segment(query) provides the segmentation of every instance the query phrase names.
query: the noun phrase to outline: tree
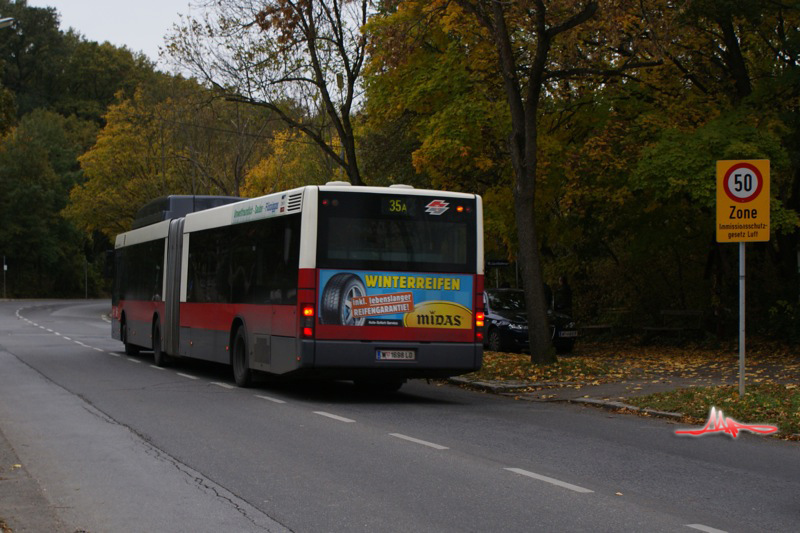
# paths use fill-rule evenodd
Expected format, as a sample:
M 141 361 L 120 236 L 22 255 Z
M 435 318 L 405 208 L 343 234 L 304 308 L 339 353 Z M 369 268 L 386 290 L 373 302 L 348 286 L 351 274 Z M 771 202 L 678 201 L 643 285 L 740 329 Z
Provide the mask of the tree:
M 351 182 L 356 185 L 362 184 L 357 158 L 355 135 L 351 115 L 357 100 L 367 41 L 359 29 L 367 22 L 369 0 L 273 0 L 256 4 L 246 1 L 228 0 L 208 3 L 204 20 L 187 18 L 169 39 L 168 50 L 180 64 L 222 92 L 229 99 L 266 108 L 277 114 L 285 123 L 307 135 L 334 161 L 344 168 Z M 305 113 L 299 116 L 287 109 L 287 102 L 299 102 Z M 331 138 L 330 130 L 334 131 L 339 140 L 340 152 Z
M 640 68 L 646 64 L 639 62 L 633 46 L 635 37 L 622 26 L 614 32 L 602 32 L 602 27 L 586 26 L 598 13 L 598 1 L 568 2 L 535 0 L 507 3 L 491 0 L 477 1 L 459 0 L 458 4 L 473 16 L 487 31 L 496 49 L 497 67 L 503 82 L 511 120 L 511 133 L 508 141 L 514 177 L 513 193 L 519 252 L 519 260 L 525 282 L 526 307 L 531 326 L 529 330 L 532 362 L 541 363 L 556 361 L 550 340 L 540 255 L 540 242 L 537 234 L 534 208 L 537 188 L 541 105 L 547 91 L 560 89 L 569 93 L 576 90 L 567 84 L 558 88 L 557 81 L 586 77 L 603 80 L 629 69 Z M 563 46 L 561 58 L 554 57 L 558 41 L 572 37 L 571 46 Z M 587 28 L 583 35 L 576 30 L 582 26 Z
M 107 42 L 101 44 L 91 41 L 87 41 L 70 31 L 65 37 L 71 49 L 61 76 L 62 91 L 57 100 L 54 107 L 64 115 L 74 115 L 101 123 L 107 107 L 117 101 L 121 91 L 127 97 L 132 96 L 136 87 L 151 81 L 160 76 L 155 72 L 153 63 L 143 54 L 135 54 L 126 48 L 118 48 Z
M 118 48 L 108 43 L 99 44 L 88 40 L 72 30 L 64 32 L 59 29 L 59 18 L 55 8 L 30 7 L 26 1 L 0 0 L 0 14 L 15 17 L 15 25 L 0 32 L 0 72 L 2 84 L 15 94 L 19 114 L 23 115 L 37 108 L 47 108 L 68 116 L 72 114 L 101 123 L 106 107 L 112 103 L 120 89 L 130 96 L 137 85 L 156 76 L 153 63 L 141 54 L 135 54 L 126 48 Z
M 2 66 L 2 84 L 15 94 L 18 108 L 21 115 L 40 107 L 47 107 L 61 95 L 60 76 L 69 53 L 63 34 L 59 30 L 57 13 L 53 7 L 43 8 L 29 7 L 25 0 L 14 2 L 7 0 L 0 0 L 0 14 L 16 19 L 13 28 L 5 28 L 0 39 L 0 66 Z
M 800 86 L 797 82 L 800 64 L 799 32 L 800 24 L 800 3 L 795 0 L 784 2 L 755 1 L 751 2 L 699 0 L 691 3 L 670 5 L 648 18 L 653 38 L 669 63 L 671 74 L 682 79 L 690 89 L 682 92 L 696 99 L 700 96 L 712 103 L 713 115 L 708 119 L 734 127 L 726 132 L 714 155 L 719 159 L 738 159 L 760 157 L 773 159 L 771 172 L 776 214 L 775 237 L 769 246 L 769 254 L 777 266 L 782 286 L 800 287 L 798 255 L 800 248 L 800 156 Z M 722 276 L 721 248 L 714 243 L 709 249 L 709 262 L 715 265 L 715 276 Z M 754 143 L 748 123 L 756 126 L 763 142 Z M 764 145 L 776 139 L 778 143 L 766 150 Z M 775 294 L 782 294 L 784 289 L 775 289 Z
M 560 143 L 576 142 L 569 121 L 574 109 L 587 105 L 597 88 L 608 86 L 625 73 L 656 62 L 639 60 L 637 45 L 642 19 L 611 2 L 599 17 L 597 2 L 535 1 L 507 2 L 477 1 L 402 2 L 388 7 L 369 25 L 381 38 L 376 43 L 381 63 L 370 65 L 370 74 L 389 81 L 370 81 L 370 121 L 375 109 L 402 110 L 411 114 L 423 144 L 414 154 L 415 167 L 457 181 L 472 174 L 478 179 L 467 184 L 496 198 L 513 198 L 516 238 L 499 239 L 518 248 L 517 260 L 522 267 L 530 324 L 532 359 L 539 363 L 556 359 L 550 343 L 540 253 L 539 224 L 546 221 L 550 202 L 558 198 L 558 189 L 547 188 L 541 197 L 542 179 L 558 175 Z M 375 87 L 380 97 L 387 87 L 394 105 L 372 105 Z M 502 232 L 502 216 L 494 216 L 486 228 Z M 409 75 L 416 64 L 421 67 Z
M 502 84 L 493 65 L 493 49 L 484 30 L 473 28 L 473 19 L 453 3 L 404 2 L 393 13 L 373 18 L 367 28 L 373 39 L 366 74 L 367 96 L 365 130 L 373 135 L 386 131 L 394 135 L 386 141 L 392 151 L 399 145 L 409 145 L 413 167 L 421 176 L 407 181 L 429 187 L 484 192 L 488 188 L 510 177 L 509 156 L 504 137 L 509 125 L 505 103 L 497 96 L 502 95 Z M 387 147 L 378 152 L 383 160 Z M 417 143 L 409 143 L 407 136 L 417 139 Z
M 4 134 L 12 127 L 16 124 L 16 107 L 13 93 L 0 85 L 0 135 Z
M 256 164 L 249 170 L 242 192 L 246 196 L 255 197 L 306 185 L 322 184 L 334 179 L 334 170 L 329 163 L 329 159 L 319 150 L 318 146 L 299 134 L 289 131 L 277 132 L 270 142 L 271 148 L 271 153 Z
M 79 159 L 85 175 L 83 182 L 72 190 L 65 215 L 87 232 L 99 231 L 110 237 L 129 229 L 138 209 L 154 198 L 171 194 L 213 194 L 238 196 L 248 172 L 269 150 L 268 138 L 274 123 L 264 110 L 221 100 L 208 100 L 206 91 L 191 81 L 175 78 L 138 89 L 132 98 L 126 99 L 111 107 L 106 115 L 106 125 L 100 133 L 95 144 Z
M 10 293 L 23 296 L 68 295 L 77 291 L 83 280 L 78 274 L 84 271 L 83 237 L 60 216 L 69 189 L 75 181 L 79 172 L 76 162 L 77 154 L 85 150 L 95 133 L 93 124 L 73 118 L 68 119 L 52 112 L 37 110 L 22 118 L 19 125 L 3 138 L 0 144 L 0 247 L 14 272 Z

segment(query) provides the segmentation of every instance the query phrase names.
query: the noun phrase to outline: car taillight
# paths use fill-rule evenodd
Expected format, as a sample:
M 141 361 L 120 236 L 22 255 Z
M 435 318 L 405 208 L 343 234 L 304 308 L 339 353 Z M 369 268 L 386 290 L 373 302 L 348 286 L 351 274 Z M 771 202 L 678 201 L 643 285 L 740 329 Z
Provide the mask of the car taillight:
M 305 337 L 314 337 L 314 323 L 315 309 L 313 304 L 303 304 L 301 307 L 301 312 L 302 320 L 301 327 L 302 335 Z

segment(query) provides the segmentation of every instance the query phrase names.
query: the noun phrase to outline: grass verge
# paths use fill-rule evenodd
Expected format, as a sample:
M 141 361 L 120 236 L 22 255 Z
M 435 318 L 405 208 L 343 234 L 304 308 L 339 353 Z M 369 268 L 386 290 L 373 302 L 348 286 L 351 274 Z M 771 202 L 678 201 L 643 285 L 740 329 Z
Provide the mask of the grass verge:
M 762 383 L 747 387 L 745 396 L 740 398 L 737 386 L 702 387 L 684 389 L 638 397 L 629 398 L 626 402 L 639 407 L 647 407 L 663 411 L 680 412 L 686 415 L 684 422 L 703 426 L 707 420 L 712 406 L 723 411 L 724 415 L 745 424 L 765 424 L 777 426 L 779 430 L 776 436 L 800 441 L 800 388 L 795 384 Z
M 575 381 L 600 383 L 605 381 L 619 379 L 622 375 L 613 370 L 604 360 L 580 357 L 572 358 L 561 358 L 554 365 L 533 365 L 529 355 L 497 352 L 485 352 L 482 369 L 466 375 L 465 378 L 482 381 L 496 381 L 551 382 L 571 382 Z
M 629 342 L 585 342 L 578 345 L 574 354 L 560 358 L 555 365 L 539 365 L 531 364 L 529 355 L 485 351 L 482 369 L 464 377 L 477 381 L 491 381 L 505 383 L 533 383 L 580 389 L 584 386 L 614 383 L 626 384 L 628 392 L 647 393 L 646 383 L 675 384 L 675 390 L 643 396 L 634 394 L 626 395 L 623 401 L 635 406 L 686 414 L 683 423 L 702 426 L 708 418 L 712 406 L 743 424 L 767 424 L 779 427 L 779 437 L 800 441 L 800 352 L 782 343 L 763 341 L 751 342 L 747 358 L 747 395 L 740 399 L 735 385 L 738 381 L 738 358 L 735 344 L 712 346 L 697 344 L 682 346 L 644 346 Z

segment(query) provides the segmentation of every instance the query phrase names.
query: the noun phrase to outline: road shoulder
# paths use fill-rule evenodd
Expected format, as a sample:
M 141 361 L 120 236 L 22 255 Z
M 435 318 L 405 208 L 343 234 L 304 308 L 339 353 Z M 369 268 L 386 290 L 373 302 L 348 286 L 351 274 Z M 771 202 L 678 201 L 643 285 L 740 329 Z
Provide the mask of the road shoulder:
M 0 428 L 0 522 L 15 533 L 30 532 L 42 532 L 65 533 L 70 530 L 58 517 L 52 505 L 47 499 L 42 489 L 36 480 L 32 478 L 24 464 L 21 463 L 19 457 Z

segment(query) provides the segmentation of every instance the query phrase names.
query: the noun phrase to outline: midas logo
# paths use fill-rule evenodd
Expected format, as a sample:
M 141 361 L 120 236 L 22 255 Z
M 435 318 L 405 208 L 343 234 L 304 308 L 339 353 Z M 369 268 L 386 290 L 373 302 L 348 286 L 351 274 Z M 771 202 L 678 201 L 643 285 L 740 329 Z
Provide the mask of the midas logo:
M 429 301 L 415 307 L 414 311 L 406 314 L 404 318 L 404 326 L 409 327 L 430 328 L 453 329 L 471 329 L 472 325 L 472 314 L 470 310 L 463 306 L 452 302 L 440 301 Z

